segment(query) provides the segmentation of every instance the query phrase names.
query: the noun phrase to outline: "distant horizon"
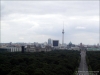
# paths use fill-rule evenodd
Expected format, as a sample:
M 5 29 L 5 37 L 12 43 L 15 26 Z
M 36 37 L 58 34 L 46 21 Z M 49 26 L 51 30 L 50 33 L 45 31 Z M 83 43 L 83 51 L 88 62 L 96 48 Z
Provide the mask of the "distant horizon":
M 46 42 L 1 42 L 2 43 L 28 43 L 26 44 L 33 43 L 37 43 L 41 44 Z M 96 44 L 85 44 L 81 42 L 79 43 L 77 44 L 76 44 L 72 42 L 70 43 L 77 45 L 81 45 L 79 44 L 82 43 L 84 45 L 98 45 L 99 44 L 100 47 L 100 44 L 98 43 Z M 68 45 L 68 44 L 71 42 L 67 43 L 63 43 L 66 44 Z M 48 43 L 48 42 L 45 43 L 49 44 Z M 58 43 L 61 44 L 62 44 L 62 43 Z

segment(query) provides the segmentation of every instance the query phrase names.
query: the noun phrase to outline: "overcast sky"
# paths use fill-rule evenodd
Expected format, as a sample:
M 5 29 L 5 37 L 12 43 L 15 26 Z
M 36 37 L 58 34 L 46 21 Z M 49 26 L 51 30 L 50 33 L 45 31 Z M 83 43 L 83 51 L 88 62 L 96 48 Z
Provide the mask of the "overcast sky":
M 65 33 L 64 36 L 65 40 L 64 42 L 68 44 L 70 41 L 75 44 L 78 44 L 82 42 L 84 44 L 95 44 L 99 43 L 99 1 L 1 1 L 1 42 L 28 42 L 26 43 L 33 42 L 38 42 L 40 43 L 47 42 L 49 38 L 60 41 L 61 44 L 62 40 L 62 35 L 63 23 L 64 21 L 64 29 Z

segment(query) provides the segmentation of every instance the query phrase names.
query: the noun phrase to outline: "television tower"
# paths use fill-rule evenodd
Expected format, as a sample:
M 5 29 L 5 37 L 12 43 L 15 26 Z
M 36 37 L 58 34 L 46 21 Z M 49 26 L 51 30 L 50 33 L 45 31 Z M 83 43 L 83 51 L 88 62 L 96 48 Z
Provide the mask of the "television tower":
M 63 21 L 63 25 L 62 34 L 62 45 L 64 45 L 64 23 Z

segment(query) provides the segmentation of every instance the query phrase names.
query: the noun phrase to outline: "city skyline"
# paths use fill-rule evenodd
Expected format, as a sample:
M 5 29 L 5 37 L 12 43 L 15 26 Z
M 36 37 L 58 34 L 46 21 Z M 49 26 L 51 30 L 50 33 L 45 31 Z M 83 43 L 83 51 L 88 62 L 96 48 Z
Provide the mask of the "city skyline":
M 98 44 L 99 42 L 99 1 L 1 1 L 1 37 L 1 41 L 2 43 L 11 42 L 37 42 L 42 43 L 46 41 L 50 38 L 54 40 L 59 40 L 60 43 L 62 43 L 62 38 L 63 20 L 64 22 L 64 43 L 67 43 L 67 45 L 70 41 L 75 44 L 78 44 L 82 42 L 84 44 Z

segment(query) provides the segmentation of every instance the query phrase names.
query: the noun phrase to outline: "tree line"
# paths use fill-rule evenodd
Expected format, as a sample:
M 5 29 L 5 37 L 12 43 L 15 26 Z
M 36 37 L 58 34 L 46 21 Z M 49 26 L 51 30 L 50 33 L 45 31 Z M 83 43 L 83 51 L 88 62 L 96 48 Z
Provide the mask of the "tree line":
M 87 63 L 89 67 L 90 70 L 95 71 L 99 71 L 98 75 L 100 75 L 100 51 L 87 51 L 86 55 L 87 53 Z
M 0 53 L 0 74 L 3 75 L 74 75 L 75 69 L 76 71 L 79 65 L 80 59 L 80 53 L 79 51 L 75 51 L 61 50 L 56 50 L 54 51 L 46 52 L 42 52 L 26 53 L 14 53 L 16 52 L 12 53 Z

